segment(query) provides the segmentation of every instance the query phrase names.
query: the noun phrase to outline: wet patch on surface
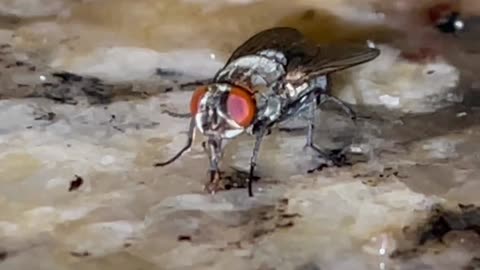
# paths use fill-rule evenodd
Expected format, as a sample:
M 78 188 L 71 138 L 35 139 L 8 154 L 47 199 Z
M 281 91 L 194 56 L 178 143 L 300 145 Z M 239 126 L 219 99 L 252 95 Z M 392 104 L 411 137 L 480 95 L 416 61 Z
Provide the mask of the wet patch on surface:
M 402 175 L 399 172 L 399 171 L 391 167 L 385 167 L 382 171 L 378 172 L 373 171 L 371 172 L 359 174 L 355 174 L 354 173 L 353 178 L 357 178 L 361 179 L 362 183 L 368 186 L 372 187 L 376 187 L 383 184 L 390 183 L 402 178 L 406 178 L 408 176 Z
M 411 239 L 407 245 L 410 246 L 397 249 L 389 256 L 393 259 L 410 260 L 429 253 L 438 254 L 451 247 L 452 243 L 456 241 L 462 242 L 461 238 L 466 233 L 465 237 L 472 238 L 469 234 L 474 234 L 476 239 L 480 239 L 480 207 L 473 205 L 464 205 L 460 204 L 454 209 L 447 209 L 440 206 L 437 206 L 432 209 L 425 221 L 413 227 L 405 227 L 403 231 L 405 235 L 405 239 Z M 475 253 L 479 249 L 469 250 Z M 480 242 L 473 245 L 480 247 Z M 473 243 L 476 240 L 472 239 Z

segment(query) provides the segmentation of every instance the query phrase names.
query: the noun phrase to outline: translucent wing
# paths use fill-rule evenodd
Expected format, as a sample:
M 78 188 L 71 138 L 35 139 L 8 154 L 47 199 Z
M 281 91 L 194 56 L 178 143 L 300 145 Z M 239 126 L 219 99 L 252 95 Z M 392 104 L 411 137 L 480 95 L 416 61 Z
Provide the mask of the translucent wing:
M 287 65 L 286 69 L 287 73 L 286 79 L 292 83 L 301 83 L 309 80 L 315 77 L 344 69 L 370 61 L 377 57 L 380 53 L 379 49 L 369 47 L 365 45 L 361 46 L 355 45 L 318 46 L 310 40 L 305 37 L 301 32 L 293 28 L 287 27 L 276 27 L 259 32 L 246 41 L 235 50 L 227 61 L 226 65 L 235 60 L 243 56 L 255 54 L 266 49 L 279 51 L 283 53 L 287 60 Z
M 301 32 L 293 28 L 285 27 L 276 27 L 259 32 L 246 41 L 235 50 L 227 61 L 227 66 L 230 62 L 243 56 L 255 54 L 261 51 L 268 49 L 279 51 L 283 53 L 287 59 L 294 57 L 301 57 L 306 58 L 314 56 L 317 52 L 316 45 L 307 40 Z
M 335 46 L 323 46 L 317 47 L 315 55 L 307 58 L 303 57 L 294 57 L 289 59 L 287 67 L 287 80 L 291 82 L 304 82 L 316 77 L 341 70 L 368 62 L 376 58 L 380 54 L 380 50 L 376 48 L 371 48 L 365 45 L 363 46 L 348 45 L 350 46 L 340 45 Z

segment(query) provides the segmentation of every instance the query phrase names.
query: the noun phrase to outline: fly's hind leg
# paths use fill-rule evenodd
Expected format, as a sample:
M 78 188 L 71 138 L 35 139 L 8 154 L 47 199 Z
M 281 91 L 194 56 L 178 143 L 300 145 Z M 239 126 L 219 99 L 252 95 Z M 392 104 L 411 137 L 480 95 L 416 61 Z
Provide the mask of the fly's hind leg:
M 324 94 L 318 96 L 316 102 L 317 106 L 319 106 L 326 102 L 330 101 L 334 103 L 338 106 L 354 121 L 356 121 L 357 117 L 357 116 L 354 110 L 342 100 L 334 96 Z
M 317 146 L 314 142 L 314 132 L 315 124 L 314 126 L 315 118 L 315 114 L 317 107 L 317 103 L 315 102 L 311 102 L 309 106 L 308 121 L 308 128 L 307 132 L 305 148 L 310 148 L 316 152 L 319 155 L 326 160 L 329 160 L 329 156 Z
M 344 102 L 338 98 L 333 96 L 328 96 L 326 100 L 331 101 L 338 105 L 341 109 L 347 113 L 352 120 L 355 121 L 357 117 L 355 111 L 348 105 Z
M 309 106 L 308 121 L 308 127 L 306 139 L 306 143 L 305 147 L 308 148 L 307 147 L 313 150 L 314 151 L 322 158 L 328 163 L 326 164 L 322 164 L 317 168 L 322 168 L 326 166 L 330 166 L 332 165 L 339 166 L 343 164 L 337 159 L 331 155 L 326 153 L 317 146 L 314 142 L 315 117 L 315 113 L 318 106 L 316 101 L 312 101 Z M 314 170 L 309 170 L 312 171 Z

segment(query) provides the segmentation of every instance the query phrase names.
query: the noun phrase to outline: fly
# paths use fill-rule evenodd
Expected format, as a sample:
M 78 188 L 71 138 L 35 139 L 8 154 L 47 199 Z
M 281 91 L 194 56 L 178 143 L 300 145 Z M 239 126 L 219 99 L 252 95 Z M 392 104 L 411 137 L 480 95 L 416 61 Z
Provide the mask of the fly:
M 457 5 L 446 3 L 442 3 L 431 7 L 428 11 L 428 17 L 431 23 L 433 23 L 436 28 L 442 32 L 452 34 L 456 34 L 464 29 L 465 26 L 463 21 L 461 18 Z
M 203 145 L 208 155 L 210 164 L 210 182 L 205 186 L 208 191 L 214 193 L 217 189 L 221 177 L 219 167 L 225 145 L 230 140 L 245 132 L 255 137 L 255 142 L 250 161 L 248 181 L 248 196 L 253 196 L 252 181 L 262 140 L 269 130 L 278 124 L 297 116 L 302 112 L 307 112 L 308 128 L 305 147 L 309 147 L 326 160 L 335 162 L 314 143 L 315 113 L 318 106 L 327 101 L 334 101 L 355 120 L 355 112 L 342 101 L 330 95 L 329 86 L 329 74 L 337 71 L 368 62 L 376 58 L 380 53 L 379 49 L 366 46 L 348 47 L 318 46 L 296 29 L 287 27 L 277 27 L 262 31 L 254 35 L 235 50 L 225 64 L 208 83 L 200 86 L 193 92 L 190 103 L 191 118 L 189 127 L 187 143 L 179 152 L 167 161 L 155 164 L 155 166 L 165 166 L 175 161 L 192 146 L 194 134 L 196 129 L 207 138 Z

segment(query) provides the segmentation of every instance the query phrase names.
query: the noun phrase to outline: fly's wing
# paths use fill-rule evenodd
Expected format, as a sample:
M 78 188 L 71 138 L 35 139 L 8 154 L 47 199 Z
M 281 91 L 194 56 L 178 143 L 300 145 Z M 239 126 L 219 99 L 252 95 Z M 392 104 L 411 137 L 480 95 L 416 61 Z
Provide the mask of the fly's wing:
M 367 46 L 358 46 L 352 45 L 350 46 L 325 46 L 317 47 L 316 50 L 315 56 L 311 57 L 296 57 L 289 59 L 289 62 L 287 66 L 287 74 L 286 79 L 292 83 L 302 83 L 316 77 L 324 75 L 368 62 L 379 56 L 380 50 L 376 48 L 371 48 Z
M 287 59 L 299 55 L 303 57 L 311 57 L 315 55 L 317 50 L 315 45 L 305 38 L 301 32 L 293 28 L 287 27 L 276 27 L 262 31 L 256 34 L 239 46 L 231 55 L 226 64 L 227 65 L 231 62 L 243 56 L 255 54 L 261 51 L 268 49 L 277 51 L 283 53 Z

